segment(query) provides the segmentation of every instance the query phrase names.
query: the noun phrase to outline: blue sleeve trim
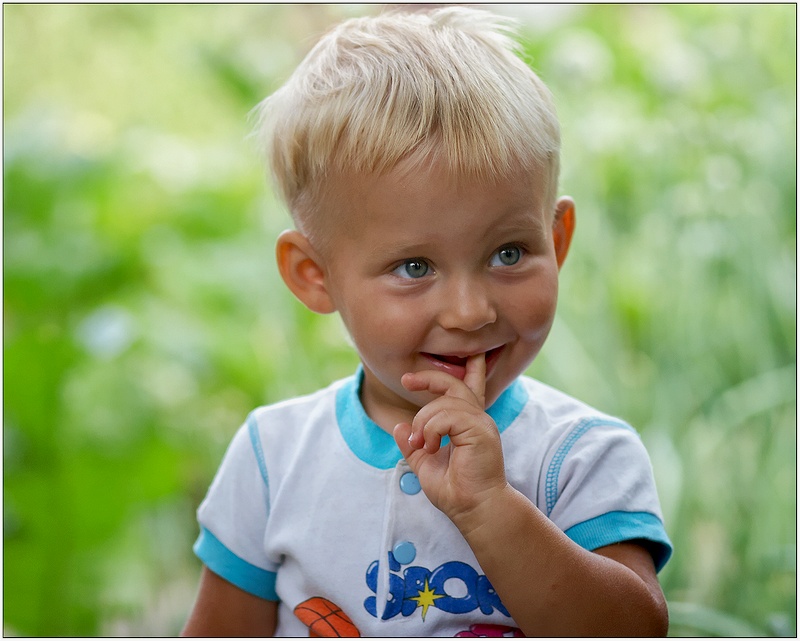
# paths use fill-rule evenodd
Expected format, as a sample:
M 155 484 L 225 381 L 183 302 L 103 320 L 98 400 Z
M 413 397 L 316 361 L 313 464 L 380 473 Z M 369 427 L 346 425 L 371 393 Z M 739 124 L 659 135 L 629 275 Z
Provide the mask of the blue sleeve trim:
M 193 548 L 195 553 L 211 571 L 243 590 L 258 597 L 272 601 L 279 601 L 275 588 L 276 574 L 253 565 L 242 559 L 229 550 L 209 531 L 201 526 L 201 532 Z
M 587 550 L 593 550 L 611 544 L 638 539 L 647 541 L 649 545 L 647 546 L 653 557 L 657 572 L 661 570 L 670 558 L 673 548 L 660 519 L 653 514 L 646 512 L 624 512 L 618 511 L 604 514 L 569 528 L 565 532 L 569 538 Z

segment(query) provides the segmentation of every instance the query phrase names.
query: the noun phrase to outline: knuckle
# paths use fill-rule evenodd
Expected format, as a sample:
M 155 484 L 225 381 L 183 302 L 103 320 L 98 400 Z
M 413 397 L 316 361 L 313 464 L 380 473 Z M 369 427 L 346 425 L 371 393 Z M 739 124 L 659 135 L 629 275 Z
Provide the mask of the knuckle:
M 426 433 L 434 433 L 432 432 L 443 434 L 448 432 L 452 422 L 452 418 L 451 411 L 446 407 L 441 409 L 426 423 L 425 428 Z

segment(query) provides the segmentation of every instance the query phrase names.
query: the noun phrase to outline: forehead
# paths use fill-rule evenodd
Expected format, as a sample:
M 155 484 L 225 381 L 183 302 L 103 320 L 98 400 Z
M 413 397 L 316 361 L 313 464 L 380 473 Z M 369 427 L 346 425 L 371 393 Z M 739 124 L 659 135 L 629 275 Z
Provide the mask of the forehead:
M 483 219 L 488 227 L 500 225 L 527 227 L 544 223 L 548 215 L 545 172 L 520 170 L 503 177 L 481 178 L 449 172 L 436 162 L 399 164 L 390 171 L 381 174 L 357 173 L 342 173 L 331 175 L 321 195 L 319 213 L 329 236 L 344 229 L 352 236 L 374 231 L 388 237 L 399 239 L 414 233 L 453 234 L 466 231 L 466 222 L 473 223 L 469 229 L 476 230 Z

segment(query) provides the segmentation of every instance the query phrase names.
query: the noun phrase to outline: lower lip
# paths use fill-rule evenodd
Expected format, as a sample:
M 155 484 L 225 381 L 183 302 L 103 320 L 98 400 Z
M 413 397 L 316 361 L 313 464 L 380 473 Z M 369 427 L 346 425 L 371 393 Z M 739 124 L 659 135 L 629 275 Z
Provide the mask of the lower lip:
M 460 380 L 464 380 L 466 373 L 466 369 L 465 365 L 454 364 L 439 360 L 432 355 L 427 353 L 421 354 L 438 370 L 443 371 L 451 375 Z M 505 346 L 502 346 L 486 352 L 486 376 L 488 377 L 492 372 L 497 361 Z

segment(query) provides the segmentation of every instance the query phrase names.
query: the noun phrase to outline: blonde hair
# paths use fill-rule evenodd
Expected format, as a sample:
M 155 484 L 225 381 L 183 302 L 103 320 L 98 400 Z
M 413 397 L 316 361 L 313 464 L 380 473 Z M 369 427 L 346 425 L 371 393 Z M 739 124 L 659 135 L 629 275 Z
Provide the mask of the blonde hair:
M 509 20 L 481 10 L 459 7 L 447 7 L 423 12 L 392 12 L 373 17 L 354 18 L 339 24 L 316 44 L 282 88 L 257 105 L 258 134 L 278 189 L 299 228 L 309 234 L 308 219 L 319 206 L 317 198 L 328 174 L 338 172 L 385 172 L 407 157 L 421 162 L 436 157 L 456 174 L 483 179 L 506 177 L 522 168 L 543 172 L 547 207 L 555 202 L 559 165 L 560 133 L 551 94 L 534 72 L 521 60 Z

